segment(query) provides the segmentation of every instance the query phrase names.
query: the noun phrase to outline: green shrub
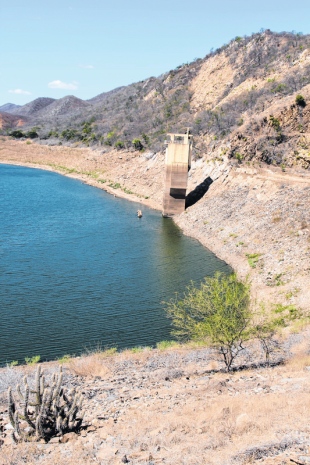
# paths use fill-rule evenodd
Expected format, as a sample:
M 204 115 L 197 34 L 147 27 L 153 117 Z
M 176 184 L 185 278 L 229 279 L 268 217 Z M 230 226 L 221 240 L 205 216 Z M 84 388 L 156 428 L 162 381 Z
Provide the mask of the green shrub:
M 295 99 L 296 104 L 299 106 L 304 107 L 306 106 L 306 102 L 304 98 L 301 94 L 298 94 Z
M 118 189 L 121 188 L 121 187 L 120 183 L 110 183 L 109 186 L 110 187 L 114 189 Z
M 60 364 L 67 363 L 71 360 L 71 356 L 68 354 L 63 355 L 60 359 L 59 357 L 58 361 Z
M 9 365 L 11 367 L 17 366 L 19 363 L 17 360 L 14 360 L 10 362 Z
M 244 157 L 238 152 L 236 152 L 234 156 L 238 161 L 238 163 L 241 163 Z
M 20 138 L 25 137 L 25 134 L 20 130 L 15 130 L 10 132 L 9 131 L 9 135 L 12 137 L 16 138 Z
M 147 134 L 143 133 L 142 136 L 142 138 L 146 145 L 149 145 L 150 142 L 150 138 Z
M 133 139 L 132 143 L 135 149 L 136 150 L 140 151 L 144 148 L 141 142 L 141 140 L 136 138 L 137 139 Z
M 280 121 L 272 115 L 270 115 L 270 123 L 273 128 L 277 131 L 280 131 Z
M 114 131 L 110 131 L 107 135 L 105 139 L 104 140 L 104 144 L 110 146 L 112 146 L 116 140 L 116 136 L 117 137 Z
M 175 341 L 171 340 L 164 340 L 162 341 L 161 341 L 156 344 L 156 348 L 160 350 L 165 350 L 174 347 L 175 347 L 179 344 Z
M 261 255 L 260 253 L 255 253 L 251 254 L 246 254 L 246 256 L 248 260 L 248 262 L 251 268 L 256 268 L 256 265 Z
M 142 346 L 136 346 L 138 347 L 134 347 L 129 350 L 133 353 L 140 353 L 144 351 L 146 349 Z
M 35 355 L 37 356 L 30 357 L 26 357 L 25 360 L 26 364 L 29 365 L 33 365 L 39 362 L 41 357 L 39 356 L 41 355 Z
M 24 135 L 27 137 L 32 139 L 37 138 L 39 137 L 38 132 L 37 134 L 36 130 L 33 129 L 29 131 Z
M 123 141 L 117 141 L 115 144 L 115 148 L 117 149 L 121 149 L 125 148 L 125 145 Z
M 117 352 L 117 348 L 115 347 L 110 347 L 112 348 L 105 349 L 105 350 L 101 352 L 102 357 L 107 357 L 107 358 L 112 356 Z
M 233 362 L 243 348 L 243 342 L 250 338 L 250 326 L 252 315 L 250 304 L 250 287 L 248 283 L 239 281 L 234 273 L 228 276 L 218 272 L 212 277 L 206 277 L 200 287 L 196 288 L 193 282 L 187 287 L 184 298 L 180 300 L 176 297 L 167 304 L 166 310 L 175 329 L 172 333 L 178 338 L 185 341 L 190 339 L 206 341 L 218 350 L 224 361 L 227 371 L 230 370 Z
M 286 87 L 286 85 L 281 83 L 279 84 L 275 87 L 272 90 L 273 93 L 280 93 L 284 91 Z

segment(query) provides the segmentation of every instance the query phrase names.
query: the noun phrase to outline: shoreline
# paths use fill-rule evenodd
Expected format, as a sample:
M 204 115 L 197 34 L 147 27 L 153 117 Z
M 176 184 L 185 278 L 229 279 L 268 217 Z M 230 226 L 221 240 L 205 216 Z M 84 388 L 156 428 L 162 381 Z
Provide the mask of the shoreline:
M 310 174 L 305 171 L 288 170 L 284 172 L 274 167 L 256 165 L 232 165 L 227 159 L 217 160 L 206 157 L 193 161 L 188 182 L 188 192 L 192 191 L 209 175 L 214 181 L 207 193 L 200 201 L 172 219 L 184 234 L 197 240 L 232 268 L 241 280 L 250 279 L 253 301 L 264 301 L 269 307 L 274 304 L 293 305 L 310 311 L 310 212 L 307 206 L 310 202 Z M 158 153 L 149 158 L 138 152 L 104 152 L 97 150 L 57 146 L 48 146 L 5 139 L 0 140 L 0 163 L 46 170 L 79 180 L 84 183 L 103 190 L 110 194 L 160 211 L 162 206 L 164 175 L 164 154 Z
M 29 168 L 38 169 L 45 171 L 49 171 L 67 177 L 78 180 L 87 185 L 103 190 L 113 196 L 136 203 L 140 203 L 147 207 L 158 211 L 162 211 L 161 205 L 149 199 L 144 199 L 132 194 L 127 194 L 124 192 L 109 186 L 110 185 L 104 185 L 87 175 L 76 173 L 66 173 L 60 170 L 58 170 L 48 165 L 42 165 L 31 163 L 10 162 L 5 160 L 0 160 L 0 164 L 4 164 Z M 167 220 L 172 220 L 181 230 L 183 234 L 196 240 L 203 246 L 232 268 L 232 264 L 227 261 L 227 257 L 221 256 L 221 254 L 213 250 L 206 244 L 206 240 L 200 235 L 196 235 L 188 229 L 185 229 L 184 226 L 180 225 L 180 215 L 175 215 L 177 216 L 167 218 Z
M 25 163 L 13 161 L 5 160 L 0 160 L 0 164 L 3 165 L 21 166 L 21 167 L 37 169 L 45 171 L 49 171 L 67 177 L 78 180 L 87 185 L 103 190 L 109 194 L 114 196 L 120 198 L 131 201 L 131 202 L 140 203 L 152 209 L 156 210 L 161 211 L 162 209 L 158 204 L 149 199 L 142 198 L 135 194 L 129 194 L 119 189 L 116 189 L 108 185 L 103 184 L 82 173 L 66 173 L 60 169 L 54 168 L 48 165 L 31 163 Z

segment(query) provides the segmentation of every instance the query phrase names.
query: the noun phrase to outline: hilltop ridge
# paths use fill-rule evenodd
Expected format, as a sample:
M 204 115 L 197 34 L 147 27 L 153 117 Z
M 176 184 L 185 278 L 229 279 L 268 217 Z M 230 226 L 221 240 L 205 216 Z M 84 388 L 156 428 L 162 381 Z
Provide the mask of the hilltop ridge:
M 296 165 L 308 168 L 309 158 L 303 149 L 308 143 L 309 115 L 306 107 L 310 97 L 310 36 L 291 33 L 275 33 L 267 30 L 248 37 L 237 37 L 227 44 L 203 58 L 179 66 L 156 78 L 151 77 L 143 81 L 102 93 L 86 102 L 69 95 L 44 106 L 44 110 L 33 112 L 24 127 L 39 126 L 38 134 L 42 144 L 102 147 L 106 150 L 117 149 L 134 150 L 133 139 L 139 139 L 143 148 L 155 152 L 162 150 L 166 132 L 179 132 L 190 126 L 195 138 L 195 157 L 202 157 L 206 153 L 212 151 L 219 154 L 223 151 L 233 158 L 250 160 L 254 158 L 271 164 L 290 166 Z M 22 107 L 11 110 L 13 114 L 29 115 L 28 108 L 34 105 L 34 101 Z M 305 106 L 296 103 L 296 98 L 301 93 Z

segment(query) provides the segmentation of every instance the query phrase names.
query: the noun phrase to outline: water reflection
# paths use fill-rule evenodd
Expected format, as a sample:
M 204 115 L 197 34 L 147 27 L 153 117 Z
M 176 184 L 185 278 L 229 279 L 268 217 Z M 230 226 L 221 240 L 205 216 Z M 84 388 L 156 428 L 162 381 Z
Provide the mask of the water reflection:
M 56 358 L 66 353 L 78 353 L 86 347 L 100 342 L 102 346 L 116 345 L 120 348 L 138 345 L 150 345 L 169 337 L 169 323 L 164 314 L 161 302 L 173 296 L 175 292 L 181 292 L 191 279 L 198 282 L 216 270 L 229 271 L 227 265 L 218 259 L 196 241 L 184 236 L 173 221 L 162 218 L 160 213 L 143 207 L 143 218 L 138 219 L 136 215 L 138 204 L 115 198 L 102 191 L 53 173 L 28 168 L 0 165 L 0 255 L 0 316 L 1 320 L 0 363 L 12 360 L 22 360 L 27 356 L 40 354 L 42 359 Z

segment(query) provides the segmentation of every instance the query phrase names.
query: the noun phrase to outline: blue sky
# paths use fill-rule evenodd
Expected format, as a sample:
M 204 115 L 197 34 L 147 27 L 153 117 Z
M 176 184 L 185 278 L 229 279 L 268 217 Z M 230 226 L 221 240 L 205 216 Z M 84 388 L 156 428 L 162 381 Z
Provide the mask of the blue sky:
M 83 99 L 88 99 L 119 86 L 142 80 L 151 76 L 157 76 L 197 57 L 203 57 L 213 48 L 219 47 L 236 36 L 249 35 L 265 27 L 275 31 L 294 31 L 306 34 L 310 32 L 310 0 L 300 0 L 296 2 L 285 0 L 224 0 L 220 1 L 198 0 L 185 1 L 175 0 L 50 0 L 0 0 L 0 37 L 1 41 L 0 94 L 0 105 L 8 102 L 24 104 L 38 97 L 60 98 L 66 95 L 74 95 Z

